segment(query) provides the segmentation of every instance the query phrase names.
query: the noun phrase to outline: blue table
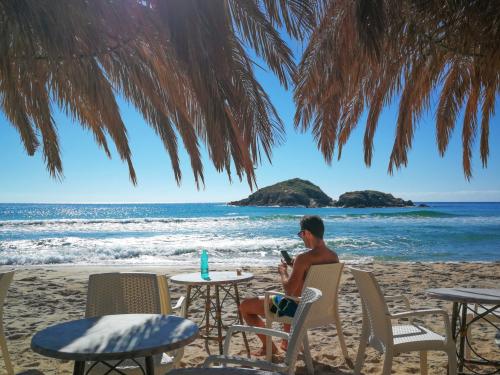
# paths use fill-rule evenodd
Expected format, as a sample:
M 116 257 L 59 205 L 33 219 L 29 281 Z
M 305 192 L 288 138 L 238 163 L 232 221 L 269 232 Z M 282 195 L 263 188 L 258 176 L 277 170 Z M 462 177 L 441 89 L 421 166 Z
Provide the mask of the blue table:
M 31 342 L 31 347 L 35 352 L 48 357 L 75 361 L 74 375 L 83 375 L 85 370 L 85 361 L 102 362 L 116 360 L 123 360 L 144 357 L 146 365 L 145 374 L 154 375 L 153 355 L 181 348 L 193 341 L 197 338 L 199 331 L 197 325 L 189 320 L 177 316 L 154 314 L 121 314 L 119 315 L 109 315 L 71 321 L 48 327 L 34 335 Z

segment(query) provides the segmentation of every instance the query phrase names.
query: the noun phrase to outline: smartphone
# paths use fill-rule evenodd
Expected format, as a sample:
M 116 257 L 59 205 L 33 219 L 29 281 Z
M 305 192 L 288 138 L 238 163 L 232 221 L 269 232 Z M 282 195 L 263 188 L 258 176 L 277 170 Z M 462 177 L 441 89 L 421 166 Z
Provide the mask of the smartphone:
M 286 264 L 291 266 L 292 264 L 292 259 L 290 255 L 289 255 L 287 251 L 283 250 L 281 251 L 281 255 Z

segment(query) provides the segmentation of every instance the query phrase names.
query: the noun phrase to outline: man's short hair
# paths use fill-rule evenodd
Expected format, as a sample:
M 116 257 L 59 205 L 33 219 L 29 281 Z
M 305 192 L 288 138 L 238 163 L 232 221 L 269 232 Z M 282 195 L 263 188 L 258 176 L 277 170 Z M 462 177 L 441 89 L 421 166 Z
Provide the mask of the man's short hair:
M 319 216 L 315 215 L 313 216 L 304 216 L 301 220 L 300 224 L 301 228 L 301 230 L 307 230 L 313 234 L 316 238 L 323 239 L 324 231 L 324 224 L 322 220 Z

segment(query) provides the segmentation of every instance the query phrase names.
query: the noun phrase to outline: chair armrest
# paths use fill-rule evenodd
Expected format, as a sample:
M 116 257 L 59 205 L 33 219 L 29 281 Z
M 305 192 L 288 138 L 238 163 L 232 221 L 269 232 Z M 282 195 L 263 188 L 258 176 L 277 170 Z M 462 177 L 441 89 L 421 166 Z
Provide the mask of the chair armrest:
M 392 302 L 401 301 L 405 303 L 406 308 L 410 309 L 410 303 L 408 297 L 407 297 L 403 295 L 395 295 L 393 296 L 384 296 L 385 301 L 388 302 Z
M 266 328 L 257 327 L 242 325 L 233 325 L 228 328 L 226 335 L 226 338 L 225 338 L 223 351 L 224 355 L 228 355 L 230 346 L 230 341 L 232 336 L 234 332 L 246 332 L 259 334 L 267 336 L 279 337 L 288 340 L 289 338 L 289 334 L 285 332 L 277 330 Z
M 277 337 L 285 339 L 289 339 L 289 334 L 286 332 L 278 330 L 251 326 L 241 325 L 233 325 L 228 328 L 227 335 L 229 336 L 236 332 L 246 332 L 259 334 L 269 336 Z
M 276 372 L 285 373 L 287 369 L 287 366 L 283 364 L 278 364 L 266 361 L 246 358 L 233 356 L 219 355 L 210 355 L 204 362 L 203 367 L 209 367 L 209 365 L 213 363 L 217 363 L 221 364 L 225 367 L 226 364 L 236 364 L 242 366 L 257 367 L 264 370 Z
M 384 296 L 386 303 L 389 302 L 403 302 L 406 309 L 407 310 L 411 310 L 411 308 L 409 300 L 405 295 L 395 295 L 393 296 Z M 413 320 L 410 316 L 409 320 L 410 324 L 413 324 Z
M 185 296 L 181 296 L 174 307 L 172 307 L 172 311 L 176 311 L 178 310 L 180 311 L 180 315 L 183 316 L 185 315 L 186 299 L 186 297 Z
M 389 314 L 390 318 L 393 319 L 397 319 L 413 317 L 429 315 L 442 315 L 447 317 L 448 319 L 448 314 L 445 310 L 441 309 L 421 309 L 419 310 L 413 310 L 399 313 Z

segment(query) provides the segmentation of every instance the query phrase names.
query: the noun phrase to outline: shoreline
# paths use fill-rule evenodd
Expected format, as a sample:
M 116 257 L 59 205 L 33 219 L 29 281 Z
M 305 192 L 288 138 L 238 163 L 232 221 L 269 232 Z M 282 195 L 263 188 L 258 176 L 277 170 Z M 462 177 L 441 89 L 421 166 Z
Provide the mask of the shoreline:
M 152 272 L 171 276 L 185 272 L 197 272 L 199 267 L 167 267 L 159 265 L 146 266 L 142 265 L 69 266 L 56 265 L 48 266 L 18 267 L 7 296 L 4 308 L 4 324 L 8 346 L 16 373 L 35 369 L 47 374 L 71 374 L 72 362 L 54 360 L 33 353 L 30 348 L 30 341 L 33 334 L 48 326 L 65 321 L 82 318 L 85 312 L 87 280 L 90 273 L 118 271 L 137 271 Z M 428 288 L 466 286 L 498 288 L 500 281 L 500 262 L 482 263 L 477 262 L 443 263 L 373 262 L 360 267 L 373 271 L 386 295 L 408 295 L 413 308 L 443 308 L 451 313 L 452 303 L 427 297 L 424 291 Z M 362 320 L 359 296 L 352 275 L 346 266 L 344 270 L 339 295 L 339 312 L 351 360 L 356 356 Z M 343 374 L 352 373 L 343 360 L 334 327 L 323 327 L 310 331 L 311 350 L 317 374 Z M 265 290 L 281 290 L 277 272 L 270 272 L 270 267 L 242 267 L 255 274 L 253 280 L 240 286 L 241 298 L 263 295 Z M 494 333 L 487 323 L 474 329 L 474 342 L 481 351 L 491 357 L 500 357 L 500 349 L 494 345 Z M 196 340 L 186 348 L 182 363 L 184 367 L 200 367 L 207 355 L 203 340 Z M 419 372 L 418 353 L 403 354 L 395 359 L 393 370 L 396 374 Z M 446 359 L 444 354 L 437 352 L 429 352 L 429 374 L 446 374 Z M 381 371 L 382 358 L 376 351 L 369 349 L 363 373 L 377 373 Z M 168 283 L 173 303 L 185 293 L 185 287 L 178 284 Z M 425 317 L 425 326 L 438 332 L 443 330 L 442 321 Z M 195 321 L 201 320 L 203 306 L 194 302 L 189 318 Z M 245 355 L 243 342 L 236 335 L 231 353 Z M 235 306 L 229 305 L 223 312 L 224 318 L 231 322 L 235 315 Z M 303 362 L 299 360 L 296 374 L 305 374 Z M 252 336 L 250 343 L 252 349 L 257 349 L 258 341 Z M 233 265 L 219 268 L 213 266 L 212 270 L 225 269 L 234 270 Z M 278 357 L 278 361 L 283 359 L 282 352 Z
M 37 269 L 51 268 L 62 269 L 66 268 L 71 269 L 82 267 L 86 269 L 117 268 L 122 268 L 126 269 L 143 267 L 151 269 L 157 268 L 176 269 L 190 269 L 197 270 L 199 267 L 199 262 L 195 262 L 191 264 L 143 263 L 130 264 L 124 263 L 67 263 L 15 265 L 0 265 L 0 272 L 4 272 L 10 270 Z M 424 264 L 437 265 L 441 264 L 446 265 L 468 265 L 473 264 L 496 265 L 500 265 L 500 260 L 482 261 L 478 260 L 470 261 L 415 261 L 393 260 L 370 259 L 366 261 L 349 259 L 344 261 L 340 260 L 348 267 L 353 265 L 366 266 L 372 266 L 375 264 L 389 265 L 394 264 Z M 210 269 L 219 270 L 238 268 L 267 268 L 276 266 L 280 263 L 278 258 L 274 263 L 265 264 L 261 264 L 254 266 L 244 266 L 233 263 L 209 263 Z

